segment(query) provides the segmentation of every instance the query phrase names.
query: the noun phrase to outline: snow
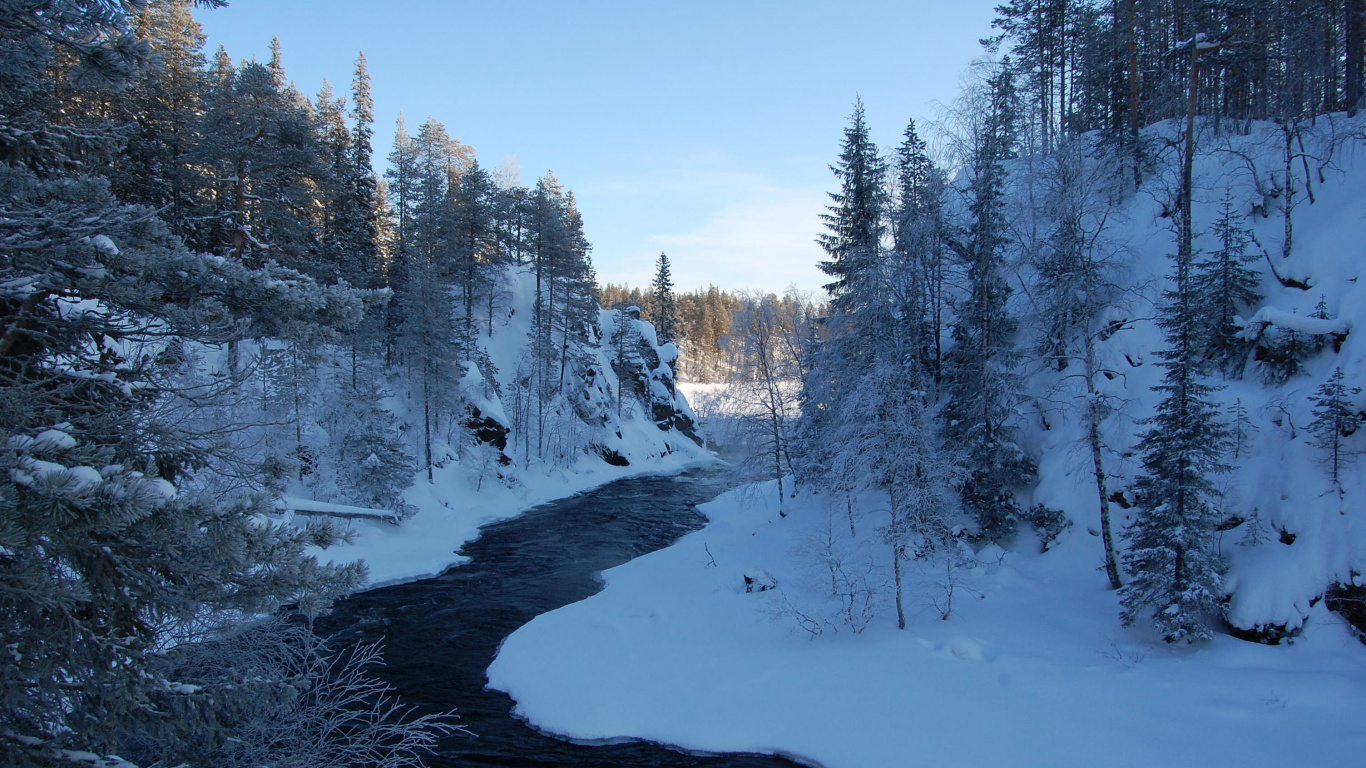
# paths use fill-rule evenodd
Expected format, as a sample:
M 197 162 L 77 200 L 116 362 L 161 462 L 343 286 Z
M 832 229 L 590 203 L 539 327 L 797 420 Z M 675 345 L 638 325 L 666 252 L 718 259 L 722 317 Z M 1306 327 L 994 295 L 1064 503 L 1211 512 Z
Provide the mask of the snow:
M 1028 370 L 1029 398 L 1019 411 L 1023 445 L 1039 463 L 1040 483 L 1021 492 L 1020 503 L 1062 509 L 1073 523 L 1043 555 L 1027 533 L 1008 550 L 984 548 L 958 567 L 906 565 L 907 631 L 898 631 L 890 605 L 890 549 L 879 540 L 879 499 L 857 500 L 857 538 L 850 537 L 842 499 L 832 502 L 804 487 L 778 517 L 772 484 L 743 487 L 702 508 L 711 522 L 672 547 L 603 573 L 604 592 L 535 619 L 508 638 L 488 671 L 490 685 L 513 696 L 517 714 L 541 729 L 575 739 L 645 738 L 693 750 L 778 752 L 830 768 L 918 765 L 986 766 L 1359 765 L 1366 736 L 1366 648 L 1321 598 L 1336 581 L 1361 583 L 1366 572 L 1366 476 L 1357 457 L 1335 489 L 1308 437 L 1314 389 L 1340 367 L 1349 386 L 1366 382 L 1366 341 L 1348 332 L 1366 322 L 1360 229 L 1366 206 L 1364 144 L 1342 142 L 1321 178 L 1311 164 L 1315 203 L 1308 202 L 1299 162 L 1292 253 L 1283 258 L 1281 200 L 1244 220 L 1270 255 L 1260 262 L 1264 299 L 1246 323 L 1340 338 L 1306 361 L 1304 374 L 1276 386 L 1263 383 L 1260 364 L 1251 360 L 1243 379 L 1215 380 L 1220 408 L 1245 408 L 1249 433 L 1230 472 L 1219 477 L 1224 512 L 1245 521 L 1220 535 L 1230 622 L 1239 628 L 1282 627 L 1299 635 L 1274 647 L 1223 636 L 1196 646 L 1169 647 L 1146 625 L 1121 627 L 1118 601 L 1104 574 L 1095 486 L 1079 414 L 1088 396 L 1076 371 Z M 1103 425 L 1110 491 L 1127 495 L 1141 470 L 1134 449 L 1159 398 L 1161 333 L 1153 305 L 1167 286 L 1173 235 L 1160 202 L 1176 171 L 1173 153 L 1113 218 L 1108 238 L 1123 257 L 1129 300 L 1110 313 L 1120 329 L 1100 341 L 1100 392 L 1117 410 Z M 1267 201 L 1260 192 L 1283 166 L 1284 136 L 1275 125 L 1259 124 L 1248 135 L 1202 136 L 1195 171 L 1196 248 L 1207 253 L 1217 245 L 1207 231 L 1227 193 L 1241 213 Z M 838 557 L 846 573 L 865 574 L 869 610 L 831 598 L 829 565 Z M 1360 135 L 1366 120 L 1332 116 L 1305 133 L 1310 156 L 1327 156 L 1327 136 Z M 705 418 L 728 397 L 714 385 L 683 385 Z M 1110 504 L 1119 531 L 1135 512 Z M 1366 449 L 1366 429 L 1347 439 L 1356 453 Z M 1154 139 L 1177 135 L 1180 125 L 1151 128 Z M 1024 317 L 1029 297 L 1021 290 L 1012 309 Z M 1271 267 L 1311 289 L 1282 285 Z M 745 575 L 774 586 L 746 591 Z M 1017 210 L 1028 210 L 1030 197 L 1015 189 Z M 952 584 L 953 612 L 939 618 Z M 1322 301 L 1329 318 L 1310 317 Z M 1027 157 L 1014 166 L 1025 177 Z
M 101 234 L 93 236 L 90 240 L 91 244 L 96 248 L 107 255 L 111 256 L 115 256 L 119 255 L 119 250 L 112 239 L 105 235 Z
M 330 515 L 341 517 L 361 517 L 385 520 L 394 520 L 396 514 L 391 510 L 377 509 L 341 504 L 322 502 L 285 495 L 278 500 L 277 505 L 280 509 L 292 512 L 311 513 Z
M 911 627 L 899 632 L 885 611 L 860 635 L 825 613 L 833 625 L 816 637 L 800 629 L 789 604 L 809 613 L 825 610 L 821 572 L 808 558 L 810 538 L 824 536 L 831 511 L 843 512 L 820 497 L 801 496 L 780 519 L 771 495 L 739 490 L 701 507 L 711 523 L 672 546 L 604 573 L 604 592 L 535 619 L 508 638 L 488 673 L 491 686 L 513 696 L 517 713 L 541 729 L 576 739 L 641 738 L 698 750 L 784 753 L 826 768 L 935 765 L 998 767 L 1003 765 L 1110 766 L 1278 764 L 1328 766 L 1357 765 L 1366 729 L 1358 714 L 1366 704 L 1366 656 L 1357 640 L 1320 604 L 1310 609 L 1311 625 L 1294 645 L 1269 647 L 1223 637 L 1198 650 L 1166 647 L 1145 630 L 1118 627 L 1116 594 L 1108 590 L 1094 538 L 1073 526 L 1049 554 L 997 553 L 963 571 L 951 619 L 943 622 L 931 602 L 942 599 L 942 576 L 912 568 L 906 584 Z M 743 578 L 758 563 L 777 580 L 778 589 L 746 593 Z M 861 536 L 875 536 L 873 520 L 863 519 Z
M 47 451 L 66 450 L 76 447 L 77 441 L 67 432 L 50 428 L 41 432 L 33 438 L 33 443 L 30 450 L 42 452 Z
M 1351 325 L 1343 318 L 1334 319 L 1315 318 L 1311 316 L 1303 316 L 1283 311 L 1273 307 L 1262 307 L 1250 318 L 1243 322 L 1246 338 L 1256 338 L 1266 325 L 1281 327 L 1298 332 L 1313 335 L 1348 335 Z

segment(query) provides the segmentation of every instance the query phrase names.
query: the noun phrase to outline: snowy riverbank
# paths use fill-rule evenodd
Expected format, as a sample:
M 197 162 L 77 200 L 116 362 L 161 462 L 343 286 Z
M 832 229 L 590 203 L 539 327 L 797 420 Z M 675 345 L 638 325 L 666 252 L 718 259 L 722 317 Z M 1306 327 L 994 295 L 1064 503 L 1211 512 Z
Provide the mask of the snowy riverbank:
M 1118 602 L 1097 565 L 1095 539 L 1074 525 L 1047 555 L 983 551 L 977 565 L 953 573 L 956 589 L 951 620 L 939 618 L 947 581 L 943 573 L 912 573 L 906 587 L 911 623 L 904 633 L 882 619 L 855 635 L 829 603 L 826 566 L 810 554 L 844 516 L 817 497 L 803 496 L 780 519 L 771 493 L 756 495 L 741 488 L 701 507 L 712 523 L 675 545 L 604 573 L 607 588 L 598 595 L 537 618 L 509 637 L 489 671 L 490 684 L 518 701 L 518 713 L 541 729 L 577 739 L 641 738 L 707 751 L 754 751 L 789 754 L 830 768 L 923 765 L 985 766 L 1358 765 L 1366 731 L 1359 714 L 1366 705 L 1366 666 L 1359 641 L 1319 602 L 1294 645 L 1262 646 L 1225 637 L 1196 648 L 1166 647 L 1146 629 L 1124 630 L 1117 625 Z M 798 611 L 827 624 L 818 636 L 802 630 Z M 778 588 L 746 593 L 746 577 Z M 858 535 L 876 536 L 877 519 L 868 517 Z
M 526 477 L 515 488 L 485 481 L 481 489 L 460 464 L 438 469 L 432 485 L 423 479 L 407 491 L 405 499 L 419 510 L 399 526 L 377 520 L 354 520 L 349 527 L 358 535 L 355 544 L 323 552 L 324 557 L 341 561 L 363 559 L 369 568 L 369 589 L 433 576 L 463 561 L 457 553 L 462 545 L 478 536 L 480 526 L 515 516 L 541 504 L 567 497 L 622 478 L 656 474 L 673 474 L 717 461 L 699 449 L 668 454 L 628 467 L 617 467 L 587 456 L 576 468 Z

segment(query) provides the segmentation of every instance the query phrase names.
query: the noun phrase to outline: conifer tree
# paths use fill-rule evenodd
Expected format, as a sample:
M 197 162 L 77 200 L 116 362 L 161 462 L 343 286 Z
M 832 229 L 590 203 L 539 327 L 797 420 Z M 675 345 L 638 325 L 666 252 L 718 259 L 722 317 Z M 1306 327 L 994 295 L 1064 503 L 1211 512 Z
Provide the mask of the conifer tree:
M 655 327 L 660 343 L 676 341 L 678 334 L 678 321 L 674 290 L 669 259 L 662 251 L 656 263 L 657 271 L 652 285 L 654 300 L 654 306 L 650 318 Z
M 831 296 L 831 309 L 836 312 L 848 312 L 858 305 L 861 297 L 857 287 L 859 281 L 876 272 L 884 227 L 886 166 L 869 134 L 863 102 L 860 97 L 855 102 L 837 163 L 831 169 L 840 184 L 840 190 L 829 194 L 833 203 L 822 217 L 829 231 L 819 236 L 819 242 L 830 258 L 819 264 L 821 270 L 832 277 L 832 282 L 825 287 Z
M 311 616 L 364 579 L 362 566 L 321 564 L 304 550 L 338 541 L 342 532 L 330 525 L 290 527 L 267 523 L 269 497 L 251 491 L 214 495 L 204 485 L 209 465 L 242 457 L 222 454 L 219 436 L 200 434 L 180 416 L 198 394 L 177 386 L 193 347 L 210 347 L 242 332 L 267 334 L 296 323 L 343 327 L 359 315 L 360 297 L 346 289 L 325 289 L 298 272 L 272 265 L 251 270 L 238 260 L 189 251 L 151 207 L 121 203 L 91 169 L 110 163 L 115 135 L 53 121 L 32 107 L 62 88 L 121 88 L 148 69 L 150 49 L 131 34 L 135 4 L 66 3 L 11 6 L 0 29 L 0 124 L 25 123 L 25 146 L 4 142 L 0 181 L 0 216 L 6 223 L 7 252 L 0 262 L 0 313 L 10 318 L 0 336 L 0 436 L 7 447 L 0 461 L 0 627 L 8 655 L 0 670 L 0 764 L 24 767 L 66 763 L 125 764 L 112 756 L 154 733 L 161 744 L 203 744 L 260 710 L 233 711 L 219 703 L 228 688 L 206 688 L 192 696 L 167 675 L 166 650 L 194 647 L 237 620 L 292 605 Z M 285 693 L 274 681 L 261 681 L 272 695 Z
M 496 240 L 493 216 L 493 184 L 489 174 L 475 161 L 461 176 L 453 191 L 450 253 L 447 267 L 455 285 L 459 288 L 463 310 L 463 332 L 468 339 L 476 335 L 474 320 L 476 303 L 493 289 L 491 269 L 497 261 Z
M 398 340 L 420 402 L 422 415 L 421 458 L 429 482 L 434 481 L 434 466 L 443 458 L 435 454 L 435 446 L 442 414 L 454 412 L 455 385 L 462 373 L 461 360 L 469 359 L 458 343 L 459 334 L 452 312 L 452 297 L 433 264 L 419 258 L 411 261 L 406 268 L 406 280 L 396 298 L 400 317 Z
M 916 131 L 914 121 L 909 121 L 896 152 L 896 204 L 892 214 L 895 262 L 890 269 L 896 277 L 893 288 L 896 294 L 897 317 L 917 366 L 932 378 L 937 389 L 940 380 L 942 355 L 941 341 L 944 310 L 944 222 L 940 197 L 943 192 L 942 175 L 928 156 L 926 144 Z
M 380 256 L 378 211 L 382 209 L 377 204 L 377 180 L 372 164 L 373 111 L 374 107 L 367 61 L 363 52 L 357 55 L 352 86 L 351 135 L 348 171 L 345 179 L 349 198 L 352 202 L 346 230 L 352 276 L 347 279 L 357 286 L 369 288 L 381 287 L 383 281 L 383 267 Z
M 1203 320 L 1204 336 L 1202 343 L 1204 357 L 1217 369 L 1230 376 L 1241 374 L 1248 350 L 1248 344 L 1238 336 L 1241 329 L 1235 319 L 1257 304 L 1262 297 L 1258 290 L 1260 276 L 1249 266 L 1259 258 L 1247 252 L 1251 237 L 1234 213 L 1231 193 L 1226 193 L 1212 228 L 1218 247 L 1210 256 L 1197 262 L 1193 288 Z
M 1173 288 L 1165 292 L 1159 321 L 1168 346 L 1160 352 L 1163 381 L 1153 389 L 1163 396 L 1155 414 L 1142 422 L 1150 426 L 1137 447 L 1142 454 L 1143 475 L 1135 483 L 1138 513 L 1125 532 L 1129 544 L 1122 559 L 1133 578 L 1119 590 L 1123 607 L 1121 618 L 1129 626 L 1148 612 L 1167 642 L 1192 642 L 1210 638 L 1224 611 L 1220 598 L 1223 564 L 1214 542 L 1219 516 L 1214 475 L 1227 470 L 1222 457 L 1228 441 L 1227 429 L 1210 397 L 1216 388 L 1199 380 L 1201 319 L 1193 291 L 1193 266 L 1188 252 L 1177 250 Z
M 945 388 L 949 397 L 942 411 L 946 440 L 963 450 L 969 471 L 962 488 L 964 507 L 979 525 L 979 535 L 991 540 L 1008 540 L 1015 532 L 1020 513 L 1013 491 L 1033 480 L 1035 467 L 1016 442 L 1014 412 L 1023 391 L 1016 372 L 1017 355 L 1014 339 L 1018 324 L 1009 312 L 1008 299 L 1012 291 L 1005 272 L 1006 217 L 1005 206 L 1006 160 L 1014 155 L 1016 127 L 1016 101 L 1010 65 L 1005 61 L 985 83 L 980 109 L 969 115 L 965 143 L 967 183 L 967 222 L 961 236 L 950 241 L 961 262 L 968 293 L 954 304 L 957 320 L 952 333 L 953 345 L 945 356 Z
M 818 266 L 834 279 L 825 288 L 830 298 L 824 336 L 811 352 L 812 370 L 802 386 L 802 415 L 797 434 L 802 472 L 837 485 L 854 481 L 834 475 L 842 446 L 827 438 L 839 427 L 839 414 L 848 404 L 863 376 L 879 363 L 891 363 L 887 355 L 899 356 L 883 343 L 892 337 L 891 306 L 883 279 L 884 255 L 882 245 L 886 208 L 886 166 L 871 139 L 862 100 L 856 99 L 841 145 L 839 159 L 831 168 L 840 189 L 830 194 L 832 203 L 822 217 L 827 230 L 817 240 L 830 258 Z
M 134 126 L 123 149 L 105 169 L 115 195 L 124 202 L 144 204 L 161 210 L 161 217 L 171 225 L 173 231 L 191 246 L 206 249 L 209 242 L 204 220 L 209 212 L 203 193 L 211 182 L 187 159 L 201 137 L 197 135 L 197 121 L 203 107 L 204 34 L 192 15 L 190 0 L 159 0 L 147 4 L 136 17 L 134 28 L 138 38 L 147 42 L 160 63 L 133 81 L 126 90 L 106 95 L 100 110 L 118 115 L 117 120 Z
M 201 129 L 206 139 L 197 147 L 192 160 L 213 168 L 216 177 L 229 180 L 222 192 L 219 214 L 226 224 L 227 241 L 213 244 L 214 249 L 250 266 L 259 266 L 269 259 L 316 276 L 335 276 L 335 268 L 318 260 L 313 224 L 295 201 L 311 200 L 315 181 L 325 173 L 308 103 L 286 86 L 277 59 L 273 67 L 246 61 L 233 75 L 211 90 Z
M 416 149 L 402 112 L 400 112 L 396 122 L 393 146 L 388 158 L 389 165 L 384 174 L 387 181 L 387 195 L 394 218 L 394 232 L 392 262 L 400 265 L 404 263 L 412 246 L 411 224 L 415 202 L 418 171 Z
M 1360 387 L 1347 388 L 1342 370 L 1338 366 L 1310 399 L 1313 404 L 1314 419 L 1307 428 L 1311 435 L 1311 443 L 1320 453 L 1336 490 L 1342 494 L 1341 478 L 1346 465 L 1360 454 L 1360 450 L 1346 442 L 1361 426 L 1360 410 L 1352 406 L 1352 399 L 1363 391 Z

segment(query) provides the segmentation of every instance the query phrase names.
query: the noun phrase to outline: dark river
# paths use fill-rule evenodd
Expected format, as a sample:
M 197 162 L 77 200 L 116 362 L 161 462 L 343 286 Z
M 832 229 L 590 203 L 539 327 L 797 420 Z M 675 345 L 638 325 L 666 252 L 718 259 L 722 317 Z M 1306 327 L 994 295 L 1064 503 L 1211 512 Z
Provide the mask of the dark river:
M 319 620 L 317 627 L 340 642 L 383 639 L 386 666 L 376 672 L 394 687 L 405 702 L 424 712 L 454 709 L 475 737 L 456 735 L 443 741 L 438 755 L 427 759 L 428 766 L 707 766 L 739 768 L 793 768 L 796 764 L 780 758 L 748 755 L 695 756 L 641 741 L 589 747 L 544 736 L 511 716 L 513 701 L 501 692 L 485 690 L 485 672 L 504 637 L 536 616 L 587 597 L 601 590 L 596 573 L 668 545 L 705 522 L 692 508 L 724 490 L 715 471 L 696 470 L 677 476 L 628 479 L 533 509 L 513 519 L 484 527 L 481 536 L 460 550 L 470 561 L 435 578 L 359 593 L 338 604 L 332 616 Z

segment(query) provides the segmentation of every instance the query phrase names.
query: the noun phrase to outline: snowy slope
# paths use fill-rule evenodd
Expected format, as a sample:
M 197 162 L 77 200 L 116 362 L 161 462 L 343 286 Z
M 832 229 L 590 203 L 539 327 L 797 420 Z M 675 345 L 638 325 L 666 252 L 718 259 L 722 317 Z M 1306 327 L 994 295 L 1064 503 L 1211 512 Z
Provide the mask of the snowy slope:
M 1315 389 L 1341 366 L 1350 386 L 1366 383 L 1366 298 L 1359 277 L 1366 255 L 1366 160 L 1360 140 L 1329 147 L 1330 136 L 1360 135 L 1366 122 L 1338 116 L 1306 136 L 1307 153 L 1332 163 L 1308 162 L 1315 202 L 1309 205 L 1299 158 L 1292 254 L 1282 259 L 1282 202 L 1263 193 L 1284 178 L 1283 136 L 1275 125 L 1256 125 L 1249 136 L 1205 136 L 1196 169 L 1195 226 L 1205 233 L 1227 193 L 1270 257 L 1258 261 L 1265 299 L 1248 317 L 1305 332 L 1346 332 L 1339 349 L 1330 343 L 1305 363 L 1305 373 L 1275 387 L 1265 384 L 1253 359 L 1242 379 L 1214 379 L 1227 414 L 1235 402 L 1246 410 L 1248 433 L 1233 470 L 1220 478 L 1226 517 L 1246 520 L 1221 535 L 1231 624 L 1243 629 L 1279 627 L 1297 635 L 1273 647 L 1222 636 L 1196 647 L 1168 647 L 1146 626 L 1120 627 L 1118 598 L 1105 579 L 1095 487 L 1079 415 L 1083 387 L 1073 370 L 1026 369 L 1030 398 L 1019 414 L 1025 445 L 1039 462 L 1039 482 L 1019 499 L 1063 510 L 1073 522 L 1044 555 L 1027 533 L 1008 553 L 993 546 L 974 554 L 966 567 L 921 572 L 911 563 L 906 588 L 909 628 L 898 632 L 890 607 L 890 549 L 877 538 L 885 513 L 877 498 L 860 499 L 851 536 L 844 503 L 805 492 L 778 518 L 769 488 L 743 488 L 703 508 L 712 524 L 671 547 L 605 573 L 607 588 L 593 598 L 538 618 L 511 636 L 488 672 L 492 686 L 511 693 L 521 715 L 548 731 L 588 739 L 643 737 L 701 750 L 756 750 L 790 754 L 830 767 L 925 765 L 964 766 L 1359 765 L 1366 736 L 1366 649 L 1321 599 L 1327 587 L 1366 572 L 1366 490 L 1360 461 L 1350 464 L 1339 495 L 1306 433 Z M 1162 205 L 1175 170 L 1171 159 L 1113 214 L 1106 236 L 1121 253 L 1129 301 L 1110 312 L 1119 329 L 1101 343 L 1101 363 L 1116 374 L 1100 384 L 1122 407 L 1103 425 L 1111 491 L 1127 491 L 1140 469 L 1133 448 L 1156 404 L 1162 334 L 1153 320 L 1175 245 Z M 1016 211 L 1028 210 L 1029 158 L 1012 166 Z M 1013 309 L 1028 316 L 1028 291 L 1020 291 Z M 835 570 L 846 599 L 829 597 Z M 1366 433 L 1347 438 L 1354 451 L 1366 448 Z M 1321 300 L 1330 320 L 1308 321 Z M 1127 522 L 1125 509 L 1110 505 L 1119 529 Z M 1213 249 L 1212 237 L 1202 234 L 1196 248 Z M 941 620 L 951 586 L 954 610 Z
M 356 533 L 356 543 L 319 552 L 321 559 L 339 562 L 363 559 L 369 568 L 371 587 L 434 575 L 461 560 L 456 554 L 462 544 L 476 536 L 481 525 L 514 515 L 531 507 L 623 477 L 648 473 L 666 473 L 716 460 L 678 428 L 662 429 L 646 406 L 627 397 L 620 416 L 612 409 L 600 423 L 573 422 L 579 444 L 567 461 L 539 460 L 508 447 L 509 466 L 496 464 L 497 451 L 486 445 L 441 446 L 437 453 L 452 457 L 435 468 L 431 483 L 421 469 L 403 498 L 417 511 L 397 526 L 380 520 L 349 520 L 345 523 Z M 515 391 L 519 365 L 523 365 L 527 350 L 535 279 L 529 271 L 513 268 L 505 274 L 502 288 L 508 304 L 495 319 L 493 335 L 480 335 L 480 343 L 494 366 L 502 397 L 484 384 L 485 373 L 472 364 L 461 385 L 463 399 L 478 409 L 480 414 L 514 430 L 511 405 L 502 401 Z M 659 345 L 649 322 L 619 317 L 616 311 L 603 311 L 599 319 L 607 339 L 615 322 L 633 323 L 658 361 L 646 377 L 656 400 L 669 412 L 692 417 L 684 394 L 674 391 L 669 363 L 676 353 L 672 344 Z M 594 374 L 588 383 L 575 382 L 585 399 L 604 400 L 621 387 L 610 360 L 611 349 L 600 346 L 581 350 Z M 630 464 L 614 467 L 587 447 L 602 445 Z M 402 416 L 414 407 L 399 398 L 391 398 L 391 407 Z M 420 411 L 409 422 L 420 421 Z
M 1303 331 L 1346 331 L 1346 338 L 1337 352 L 1331 342 L 1305 363 L 1305 373 L 1277 387 L 1263 383 L 1261 364 L 1250 359 L 1243 379 L 1211 378 L 1228 422 L 1236 402 L 1246 409 L 1250 432 L 1228 474 L 1220 477 L 1225 516 L 1250 521 L 1226 533 L 1220 548 L 1229 561 L 1230 622 L 1241 628 L 1276 626 L 1298 629 L 1325 588 L 1366 569 L 1366 527 L 1361 522 L 1366 494 L 1360 465 L 1347 471 L 1340 499 L 1305 428 L 1313 419 L 1311 395 L 1340 366 L 1349 385 L 1366 383 L 1366 337 L 1349 332 L 1366 324 L 1366 286 L 1358 281 L 1366 249 L 1360 234 L 1366 214 L 1366 147 L 1356 140 L 1331 148 L 1329 138 L 1363 130 L 1364 122 L 1336 116 L 1305 137 L 1309 153 L 1332 158 L 1319 175 L 1318 161 L 1308 164 L 1316 202 L 1311 205 L 1303 195 L 1302 164 L 1296 159 L 1296 183 L 1300 188 L 1293 213 L 1294 239 L 1290 257 L 1281 258 L 1284 222 L 1276 203 L 1259 193 L 1283 176 L 1283 135 L 1275 125 L 1257 125 L 1250 135 L 1207 136 L 1195 171 L 1196 252 L 1214 250 L 1218 245 L 1209 230 L 1227 193 L 1260 245 L 1269 254 L 1254 265 L 1261 271 L 1263 302 L 1247 320 L 1277 320 L 1282 326 Z M 1159 398 L 1152 390 L 1163 370 L 1155 365 L 1163 336 L 1152 319 L 1159 292 L 1166 287 L 1174 248 L 1169 219 L 1161 218 L 1165 180 L 1158 175 L 1129 203 L 1111 237 L 1130 252 L 1126 278 L 1138 297 L 1113 317 L 1130 322 L 1101 345 L 1103 362 L 1120 375 L 1099 384 L 1125 406 L 1105 424 L 1112 490 L 1126 490 L 1140 469 L 1132 448 L 1145 427 L 1136 422 L 1154 411 Z M 1099 528 L 1094 486 L 1076 413 L 1082 387 L 1071 371 L 1032 373 L 1034 401 L 1023 419 L 1040 461 L 1040 481 L 1031 501 L 1065 510 L 1079 526 Z M 1329 322 L 1310 319 L 1320 301 L 1326 306 Z M 1311 286 L 1307 289 L 1283 286 L 1271 268 L 1283 278 Z M 1356 435 L 1348 445 L 1366 447 L 1366 435 Z M 1366 399 L 1356 394 L 1353 408 L 1366 411 Z M 1267 216 L 1253 211 L 1265 205 Z M 1270 545 L 1250 545 L 1261 538 Z

